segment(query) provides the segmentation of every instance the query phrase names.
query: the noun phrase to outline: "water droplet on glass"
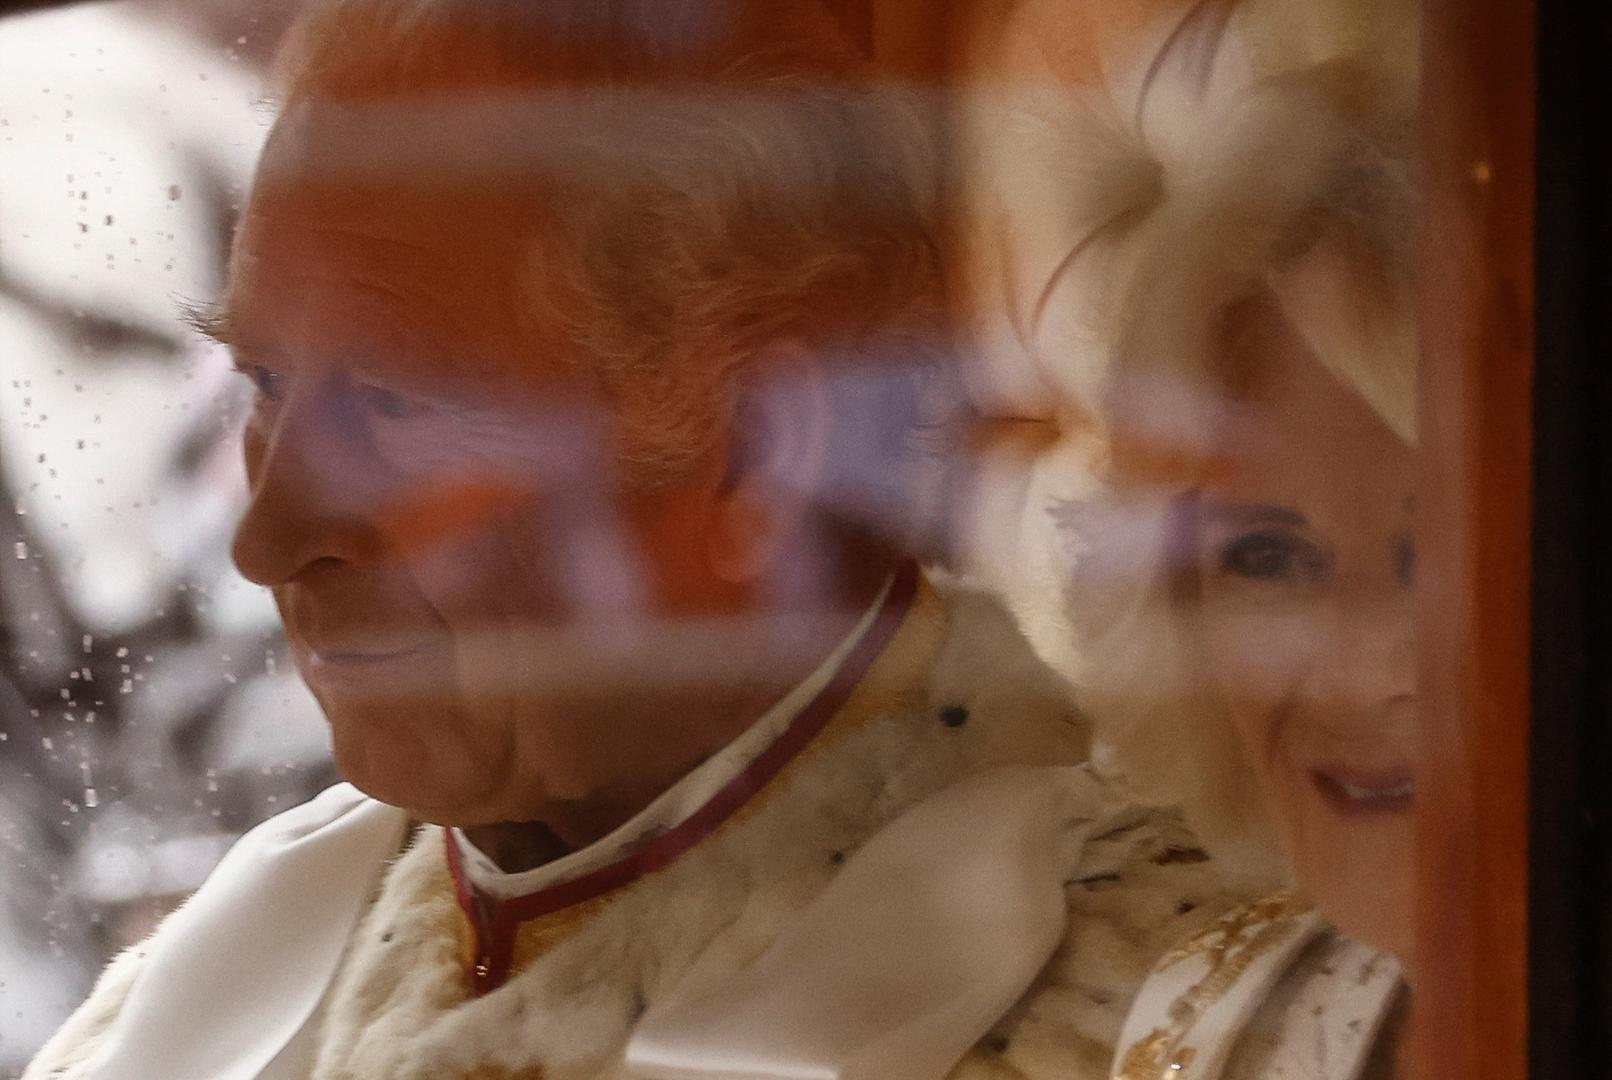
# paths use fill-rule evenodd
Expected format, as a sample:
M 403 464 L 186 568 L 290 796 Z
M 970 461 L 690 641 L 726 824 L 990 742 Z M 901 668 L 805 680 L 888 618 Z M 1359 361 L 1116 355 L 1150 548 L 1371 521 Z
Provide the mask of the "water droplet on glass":
M 82 648 L 84 653 L 88 654 L 92 651 L 93 645 L 93 635 L 89 634 L 84 634 L 81 641 Z
M 87 787 L 84 792 L 84 805 L 88 808 L 96 808 L 98 805 L 98 795 L 96 789 L 92 787 Z
M 14 549 L 16 559 L 25 561 L 28 557 L 28 549 L 25 542 L 20 540 L 15 542 Z

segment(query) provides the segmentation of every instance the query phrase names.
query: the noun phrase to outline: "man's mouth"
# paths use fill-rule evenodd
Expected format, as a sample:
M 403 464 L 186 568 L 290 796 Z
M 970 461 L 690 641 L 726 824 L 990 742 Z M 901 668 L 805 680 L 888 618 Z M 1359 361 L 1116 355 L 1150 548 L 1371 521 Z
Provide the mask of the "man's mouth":
M 320 686 L 369 685 L 379 682 L 394 684 L 411 676 L 418 677 L 422 674 L 421 664 L 438 651 L 438 646 L 429 642 L 409 645 L 332 648 L 306 648 L 305 674 L 309 682 Z
M 1410 810 L 1414 802 L 1416 784 L 1412 771 L 1408 769 L 1373 771 L 1342 767 L 1316 769 L 1311 775 L 1318 789 L 1335 810 L 1348 815 L 1396 813 Z
M 362 666 L 391 662 L 426 651 L 423 645 L 383 650 L 363 651 L 329 651 L 311 650 L 309 655 L 312 662 L 319 665 Z

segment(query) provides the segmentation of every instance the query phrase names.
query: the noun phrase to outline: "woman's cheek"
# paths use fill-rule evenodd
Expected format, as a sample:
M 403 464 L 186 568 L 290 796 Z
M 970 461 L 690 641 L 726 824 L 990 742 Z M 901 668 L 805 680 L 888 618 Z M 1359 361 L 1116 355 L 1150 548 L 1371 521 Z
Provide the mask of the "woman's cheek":
M 1211 691 L 1238 714 L 1260 714 L 1271 722 L 1300 689 L 1310 668 L 1318 661 L 1321 620 L 1308 604 L 1272 605 L 1210 598 L 1206 602 L 1205 647 Z

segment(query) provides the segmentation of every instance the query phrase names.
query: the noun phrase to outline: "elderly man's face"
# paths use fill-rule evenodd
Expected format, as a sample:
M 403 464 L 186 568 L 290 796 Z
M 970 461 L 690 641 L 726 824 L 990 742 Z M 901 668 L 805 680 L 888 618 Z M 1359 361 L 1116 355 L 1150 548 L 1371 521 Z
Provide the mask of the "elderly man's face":
M 712 574 L 705 559 L 711 514 L 721 490 L 723 462 L 714 460 L 680 482 L 624 496 L 611 460 L 611 417 L 584 373 L 550 356 L 516 320 L 511 284 L 531 258 L 521 241 L 521 199 L 489 191 L 360 188 L 286 180 L 296 149 L 272 144 L 237 242 L 227 319 L 238 366 L 256 382 L 257 396 L 244 441 L 253 501 L 239 529 L 234 555 L 245 576 L 272 588 L 299 666 L 331 722 L 338 766 L 359 788 L 434 821 L 466 824 L 539 818 L 547 807 L 622 782 L 662 748 L 602 721 L 600 701 L 661 697 L 660 674 L 674 659 L 656 625 L 723 615 L 734 603 L 731 584 Z

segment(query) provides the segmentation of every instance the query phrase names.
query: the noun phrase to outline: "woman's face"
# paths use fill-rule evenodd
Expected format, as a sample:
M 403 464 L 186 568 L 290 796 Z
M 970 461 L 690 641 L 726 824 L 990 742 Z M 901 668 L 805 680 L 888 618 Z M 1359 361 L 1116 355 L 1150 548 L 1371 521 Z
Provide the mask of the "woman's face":
M 1232 345 L 1234 362 L 1255 374 L 1228 427 L 1223 468 L 1201 489 L 1192 536 L 1210 692 L 1224 705 L 1270 802 L 1300 888 L 1349 934 L 1408 959 L 1412 948 L 1413 812 L 1418 728 L 1412 607 L 1413 453 L 1359 397 L 1321 365 L 1271 303 L 1247 311 Z

